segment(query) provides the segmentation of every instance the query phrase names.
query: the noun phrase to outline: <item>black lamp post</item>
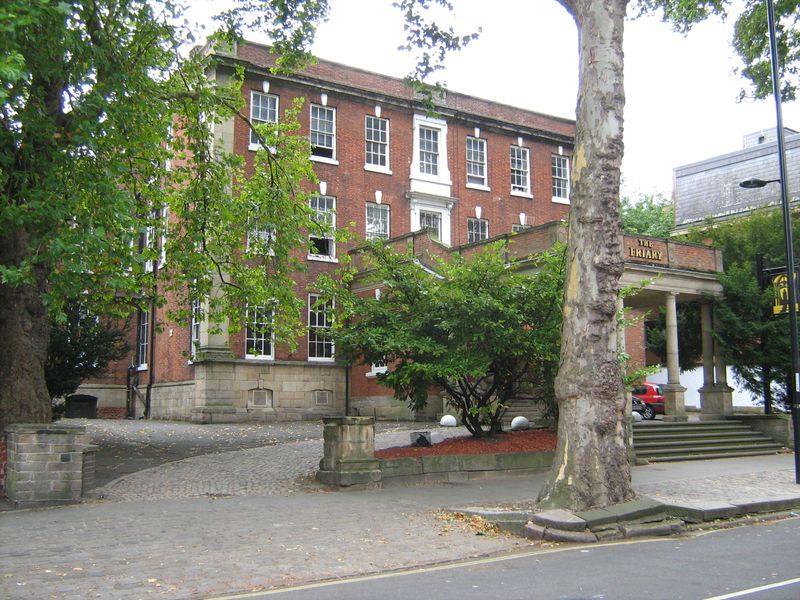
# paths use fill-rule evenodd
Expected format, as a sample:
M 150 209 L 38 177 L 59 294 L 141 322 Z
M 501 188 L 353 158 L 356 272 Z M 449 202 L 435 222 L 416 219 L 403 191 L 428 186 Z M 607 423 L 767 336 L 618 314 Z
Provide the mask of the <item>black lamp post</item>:
M 800 385 L 800 355 L 798 351 L 797 310 L 797 292 L 795 278 L 795 266 L 791 214 L 788 196 L 788 188 L 785 158 L 784 131 L 783 127 L 780 88 L 778 74 L 778 61 L 773 0 L 766 0 L 768 20 L 773 90 L 776 108 L 777 132 L 777 144 L 779 168 L 779 178 L 770 180 L 752 178 L 739 183 L 741 187 L 750 189 L 763 187 L 769 183 L 780 183 L 787 271 L 788 301 L 792 372 L 788 382 L 788 390 L 791 407 L 794 439 L 794 451 L 796 483 L 800 484 L 800 412 L 798 401 L 798 389 Z

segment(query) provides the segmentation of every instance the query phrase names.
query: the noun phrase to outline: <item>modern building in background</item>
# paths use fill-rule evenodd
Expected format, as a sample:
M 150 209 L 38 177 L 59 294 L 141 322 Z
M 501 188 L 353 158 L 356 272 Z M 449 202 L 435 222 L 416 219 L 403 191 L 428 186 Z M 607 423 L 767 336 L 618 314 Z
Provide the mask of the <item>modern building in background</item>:
M 702 226 L 709 219 L 717 220 L 730 219 L 747 215 L 750 211 L 767 206 L 780 207 L 780 186 L 769 185 L 759 189 L 746 189 L 739 186 L 740 181 L 753 177 L 765 180 L 778 180 L 777 132 L 772 129 L 744 135 L 743 149 L 683 166 L 674 169 L 674 199 L 676 219 L 674 234 L 685 233 L 692 226 Z M 786 164 L 789 184 L 788 192 L 790 204 L 800 203 L 800 133 L 785 127 Z

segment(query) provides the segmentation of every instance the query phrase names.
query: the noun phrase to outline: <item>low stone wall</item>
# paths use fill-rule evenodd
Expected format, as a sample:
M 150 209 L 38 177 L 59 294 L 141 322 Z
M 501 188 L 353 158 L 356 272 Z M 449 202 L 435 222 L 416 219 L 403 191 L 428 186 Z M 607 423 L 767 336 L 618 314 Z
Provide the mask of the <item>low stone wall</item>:
M 25 508 L 79 502 L 85 489 L 94 482 L 94 451 L 96 447 L 91 445 L 89 435 L 82 426 L 58 424 L 11 424 L 6 430 L 7 459 L 5 492 L 8 498 L 16 507 Z
M 374 455 L 374 419 L 370 417 L 335 417 L 324 419 L 324 455 L 316 478 L 323 483 L 340 487 L 376 487 L 464 481 L 474 479 L 483 479 L 495 476 L 524 475 L 550 468 L 555 452 L 464 455 L 437 455 L 414 458 L 376 459 Z
M 466 455 L 449 455 L 429 456 L 417 458 L 379 459 L 382 485 L 409 485 L 423 483 L 445 483 L 512 475 L 526 475 L 548 469 L 552 464 L 554 452 L 543 452 Z
M 793 432 L 791 416 L 782 414 L 745 414 L 737 413 L 732 418 L 738 420 L 773 439 L 776 442 L 781 444 L 786 447 L 792 447 L 793 443 Z

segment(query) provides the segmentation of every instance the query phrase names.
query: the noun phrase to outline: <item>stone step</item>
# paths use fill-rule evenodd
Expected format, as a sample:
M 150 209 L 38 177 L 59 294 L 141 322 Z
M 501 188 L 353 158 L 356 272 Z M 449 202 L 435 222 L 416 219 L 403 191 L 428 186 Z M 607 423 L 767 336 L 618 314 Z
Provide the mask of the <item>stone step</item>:
M 771 442 L 774 441 L 759 432 L 748 431 L 723 434 L 706 435 L 702 434 L 686 434 L 678 436 L 651 438 L 647 438 L 634 436 L 634 443 L 637 447 L 667 445 L 673 443 L 677 444 L 710 443 L 716 443 L 754 441 L 767 441 Z
M 690 446 L 679 448 L 660 448 L 650 449 L 642 453 L 645 458 L 659 456 L 675 456 L 689 454 L 716 453 L 721 453 L 747 451 L 759 451 L 763 450 L 772 452 L 776 452 L 782 448 L 779 444 L 773 443 L 760 443 L 758 444 L 740 444 L 718 445 L 704 445 Z M 639 456 L 639 452 L 637 447 L 637 456 Z
M 783 447 L 767 436 L 736 420 L 729 421 L 707 421 L 684 423 L 635 424 L 632 429 L 633 435 L 633 442 L 637 457 L 653 462 L 708 459 L 713 458 L 767 454 L 774 454 Z
M 655 456 L 656 457 L 645 456 L 648 462 L 654 463 L 659 462 L 687 461 L 690 460 L 705 460 L 723 458 L 730 458 L 750 456 L 769 455 L 777 453 L 777 450 L 757 449 L 745 450 L 715 453 L 711 452 L 706 452 L 694 454 Z
M 654 442 L 662 440 L 685 439 L 704 438 L 715 439 L 725 437 L 734 437 L 752 435 L 762 435 L 764 434 L 754 433 L 752 429 L 748 428 L 743 429 L 710 431 L 691 432 L 680 432 L 671 434 L 667 433 L 645 433 L 638 431 L 633 432 L 635 439 L 650 442 Z
M 768 438 L 761 436 L 750 436 L 739 438 L 729 438 L 710 440 L 698 439 L 669 441 L 650 444 L 634 444 L 637 453 L 656 452 L 666 452 L 672 449 L 680 451 L 685 448 L 705 448 L 714 449 L 718 448 L 750 446 L 760 445 L 779 448 L 782 447 Z

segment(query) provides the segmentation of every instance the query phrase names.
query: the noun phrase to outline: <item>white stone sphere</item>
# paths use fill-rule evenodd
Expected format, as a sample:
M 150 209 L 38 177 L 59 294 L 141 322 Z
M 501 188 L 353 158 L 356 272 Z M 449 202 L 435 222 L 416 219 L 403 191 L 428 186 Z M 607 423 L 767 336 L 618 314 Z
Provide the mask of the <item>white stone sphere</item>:
M 530 427 L 530 422 L 526 417 L 522 416 L 514 417 L 511 423 L 511 427 L 512 431 L 525 430 Z
M 440 421 L 440 426 L 445 427 L 457 427 L 457 422 L 456 418 L 452 415 L 444 415 Z
M 632 417 L 634 422 L 639 422 L 643 420 L 643 416 L 638 412 L 634 411 L 632 411 Z

